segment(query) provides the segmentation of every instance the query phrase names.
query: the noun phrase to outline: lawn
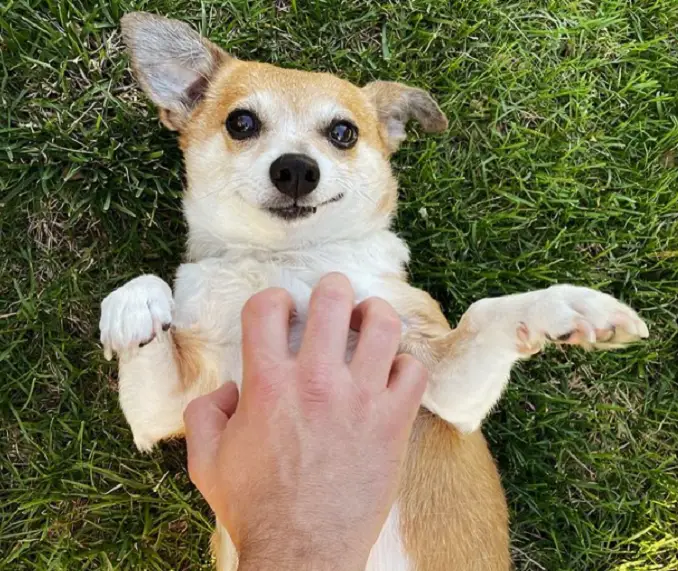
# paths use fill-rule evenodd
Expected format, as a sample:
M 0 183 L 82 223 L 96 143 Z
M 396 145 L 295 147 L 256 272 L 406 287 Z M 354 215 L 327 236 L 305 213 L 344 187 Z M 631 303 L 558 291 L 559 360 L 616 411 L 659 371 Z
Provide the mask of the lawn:
M 454 322 L 474 299 L 568 282 L 600 288 L 627 301 L 649 321 L 650 341 L 613 354 L 553 350 L 518 367 L 508 392 L 484 427 L 499 465 L 511 508 L 514 561 L 518 570 L 634 571 L 678 569 L 678 39 L 678 1 L 411 0 L 395 3 L 341 0 L 306 1 L 233 1 L 11 0 L 0 4 L 0 458 L 0 570 L 209 569 L 210 512 L 187 479 L 182 442 L 167 443 L 151 455 L 138 454 L 117 404 L 115 367 L 105 362 L 97 342 L 99 303 L 107 293 L 145 270 L 170 278 L 181 258 L 185 231 L 180 211 L 181 163 L 173 135 L 159 127 L 157 116 L 130 76 L 117 24 L 122 13 L 141 8 L 190 21 L 237 56 L 308 69 L 331 71 L 358 83 L 377 78 L 403 81 L 432 90 L 451 120 L 449 132 L 435 137 L 413 136 L 394 158 L 403 197 L 396 227 L 413 248 L 413 282 L 431 291 Z

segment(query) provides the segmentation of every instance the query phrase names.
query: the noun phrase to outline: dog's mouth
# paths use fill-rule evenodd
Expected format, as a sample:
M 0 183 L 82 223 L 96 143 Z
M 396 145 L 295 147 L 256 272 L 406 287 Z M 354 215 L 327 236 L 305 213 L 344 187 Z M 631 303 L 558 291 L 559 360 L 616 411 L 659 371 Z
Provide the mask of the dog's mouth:
M 318 209 L 329 204 L 337 202 L 343 198 L 343 192 L 334 197 L 317 205 L 310 206 L 297 204 L 296 202 L 290 205 L 282 207 L 270 207 L 266 210 L 277 217 L 287 221 L 297 220 L 307 218 L 316 213 Z

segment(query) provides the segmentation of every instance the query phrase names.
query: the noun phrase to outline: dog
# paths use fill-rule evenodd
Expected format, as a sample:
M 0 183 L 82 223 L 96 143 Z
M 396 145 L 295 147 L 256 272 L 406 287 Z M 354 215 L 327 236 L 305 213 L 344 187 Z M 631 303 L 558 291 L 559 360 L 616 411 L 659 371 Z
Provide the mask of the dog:
M 147 451 L 161 440 L 183 435 L 182 412 L 191 399 L 215 389 L 224 379 L 242 379 L 240 313 L 249 296 L 273 285 L 288 290 L 298 309 L 291 336 L 292 349 L 298 349 L 311 290 L 324 273 L 345 273 L 356 291 L 356 302 L 371 296 L 383 297 L 397 310 L 402 322 L 401 351 L 415 355 L 430 371 L 430 379 L 410 443 L 400 493 L 367 563 L 367 571 L 507 571 L 510 567 L 507 508 L 498 473 L 479 428 L 505 388 L 513 363 L 537 353 L 549 342 L 605 349 L 619 347 L 649 336 L 646 325 L 633 310 L 605 293 L 567 285 L 474 302 L 452 330 L 435 300 L 407 283 L 408 246 L 390 229 L 397 205 L 397 185 L 388 160 L 405 138 L 407 121 L 416 120 L 425 132 L 443 132 L 448 124 L 444 114 L 428 92 L 398 83 L 378 81 L 359 87 L 330 74 L 292 70 L 234 58 L 184 23 L 145 13 L 131 13 L 122 18 L 122 30 L 136 77 L 159 111 L 162 124 L 177 132 L 185 163 L 186 183 L 183 205 L 188 225 L 187 261 L 177 271 L 173 289 L 158 277 L 143 274 L 111 293 L 102 303 L 100 328 L 105 357 L 119 356 L 119 400 L 138 450 Z M 219 524 L 212 543 L 218 571 L 237 568 L 237 549 Z

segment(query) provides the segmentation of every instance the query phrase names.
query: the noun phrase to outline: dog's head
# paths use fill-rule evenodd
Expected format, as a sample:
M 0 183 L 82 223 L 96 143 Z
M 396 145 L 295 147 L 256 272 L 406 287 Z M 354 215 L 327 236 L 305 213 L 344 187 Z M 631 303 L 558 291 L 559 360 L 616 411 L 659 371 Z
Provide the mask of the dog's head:
M 200 249 L 212 252 L 230 244 L 243 243 L 275 249 L 355 236 L 387 225 L 395 210 L 397 194 L 388 159 L 405 137 L 405 124 L 415 118 L 426 132 L 443 131 L 448 120 L 427 92 L 400 84 L 376 81 L 361 88 L 332 75 L 284 69 L 265 64 L 235 59 L 184 23 L 145 13 L 131 13 L 122 19 L 123 36 L 132 56 L 133 67 L 144 90 L 160 110 L 161 121 L 170 129 L 178 131 L 185 159 L 188 187 L 184 202 L 192 241 L 202 244 Z

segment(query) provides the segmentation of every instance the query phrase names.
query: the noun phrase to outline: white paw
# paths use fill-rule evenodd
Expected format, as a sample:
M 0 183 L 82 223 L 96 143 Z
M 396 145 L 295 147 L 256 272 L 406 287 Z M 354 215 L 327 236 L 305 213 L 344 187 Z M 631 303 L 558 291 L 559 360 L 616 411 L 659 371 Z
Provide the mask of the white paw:
M 100 337 L 106 359 L 111 359 L 114 353 L 119 354 L 148 344 L 158 335 L 169 329 L 172 321 L 173 300 L 171 289 L 167 283 L 154 275 L 145 275 L 134 279 L 111 293 L 102 301 L 100 324 Z
M 573 344 L 604 349 L 617 348 L 649 336 L 648 327 L 634 310 L 607 294 L 587 288 L 568 285 L 558 285 L 536 292 L 532 292 L 529 305 L 517 328 L 518 346 L 520 353 L 527 355 L 538 352 L 546 342 Z

